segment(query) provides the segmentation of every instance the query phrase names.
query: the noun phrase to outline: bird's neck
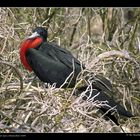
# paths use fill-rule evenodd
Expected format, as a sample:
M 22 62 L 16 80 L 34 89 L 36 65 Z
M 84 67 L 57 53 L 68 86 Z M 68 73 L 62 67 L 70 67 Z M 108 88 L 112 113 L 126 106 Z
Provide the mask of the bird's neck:
M 39 46 L 42 42 L 43 41 L 42 38 L 38 37 L 37 37 L 33 39 L 28 39 L 24 41 L 23 42 L 20 47 L 20 57 L 21 61 L 25 68 L 29 70 L 31 73 L 32 69 L 29 64 L 26 57 L 26 52 L 27 54 L 28 49 L 33 48 L 38 48 Z

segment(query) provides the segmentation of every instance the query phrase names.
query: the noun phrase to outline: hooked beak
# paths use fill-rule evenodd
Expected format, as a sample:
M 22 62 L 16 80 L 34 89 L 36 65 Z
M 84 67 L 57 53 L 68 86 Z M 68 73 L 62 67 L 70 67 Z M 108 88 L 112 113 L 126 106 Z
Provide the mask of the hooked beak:
M 30 36 L 27 38 L 30 39 L 40 36 L 37 32 L 35 32 Z

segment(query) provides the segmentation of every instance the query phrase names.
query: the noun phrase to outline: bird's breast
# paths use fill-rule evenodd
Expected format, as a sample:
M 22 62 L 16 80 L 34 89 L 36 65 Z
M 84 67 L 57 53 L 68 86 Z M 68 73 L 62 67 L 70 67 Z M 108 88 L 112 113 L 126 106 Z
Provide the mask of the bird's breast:
M 23 42 L 20 46 L 20 59 L 25 68 L 29 70 L 30 71 L 32 71 L 32 69 L 28 62 L 26 56 L 26 52 L 27 54 L 28 49 L 33 48 L 35 48 L 39 46 L 42 42 L 42 38 L 38 37 L 37 37 L 33 39 L 28 39 L 24 41 Z

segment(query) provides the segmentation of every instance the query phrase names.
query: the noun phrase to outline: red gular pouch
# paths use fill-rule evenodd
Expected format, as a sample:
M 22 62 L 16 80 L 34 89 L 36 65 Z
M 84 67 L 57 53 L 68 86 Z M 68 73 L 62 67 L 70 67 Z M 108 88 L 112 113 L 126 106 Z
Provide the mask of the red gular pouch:
M 37 48 L 42 42 L 43 41 L 41 37 L 37 37 L 29 39 L 23 41 L 20 46 L 20 57 L 21 61 L 25 68 L 31 72 L 32 70 L 32 69 L 29 64 L 26 57 L 26 52 L 27 54 L 28 49 L 33 48 Z

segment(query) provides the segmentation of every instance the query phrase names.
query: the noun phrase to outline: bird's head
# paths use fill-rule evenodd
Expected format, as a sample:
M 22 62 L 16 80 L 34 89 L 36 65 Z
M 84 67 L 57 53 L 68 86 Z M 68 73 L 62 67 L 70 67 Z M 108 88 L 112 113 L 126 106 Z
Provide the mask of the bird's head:
M 33 29 L 33 31 L 32 35 L 28 37 L 28 39 L 32 39 L 38 37 L 40 37 L 44 40 L 42 41 L 46 41 L 48 36 L 48 30 L 42 27 L 35 27 L 37 28 Z

